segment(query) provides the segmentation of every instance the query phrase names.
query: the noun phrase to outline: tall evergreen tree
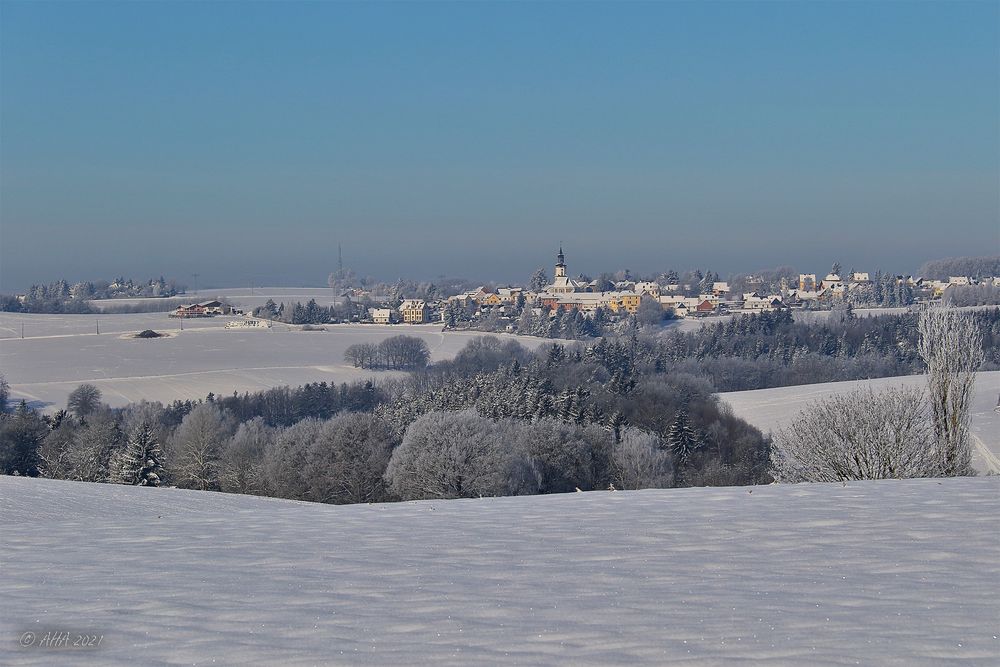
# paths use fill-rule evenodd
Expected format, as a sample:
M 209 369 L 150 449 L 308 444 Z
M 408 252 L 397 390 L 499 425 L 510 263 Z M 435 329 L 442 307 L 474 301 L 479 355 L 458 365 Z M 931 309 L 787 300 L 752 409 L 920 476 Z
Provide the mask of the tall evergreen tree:
M 691 425 L 690 419 L 686 409 L 681 409 L 677 414 L 669 430 L 667 441 L 673 453 L 678 464 L 684 464 L 688 462 L 693 452 L 700 446 L 700 442 Z
M 113 482 L 126 485 L 149 486 L 157 486 L 161 484 L 163 475 L 162 460 L 162 452 L 153 430 L 148 422 L 143 421 L 136 426 L 131 433 L 125 446 L 118 456 L 115 474 L 112 478 Z

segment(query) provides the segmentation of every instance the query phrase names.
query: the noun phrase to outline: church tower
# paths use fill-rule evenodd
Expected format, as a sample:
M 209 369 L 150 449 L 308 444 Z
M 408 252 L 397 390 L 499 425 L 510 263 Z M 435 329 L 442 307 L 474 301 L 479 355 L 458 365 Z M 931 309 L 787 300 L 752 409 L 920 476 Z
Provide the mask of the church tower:
M 558 256 L 557 254 L 557 262 L 555 266 L 555 270 L 554 277 L 557 279 L 566 277 L 566 268 L 564 254 L 562 249 L 560 245 Z

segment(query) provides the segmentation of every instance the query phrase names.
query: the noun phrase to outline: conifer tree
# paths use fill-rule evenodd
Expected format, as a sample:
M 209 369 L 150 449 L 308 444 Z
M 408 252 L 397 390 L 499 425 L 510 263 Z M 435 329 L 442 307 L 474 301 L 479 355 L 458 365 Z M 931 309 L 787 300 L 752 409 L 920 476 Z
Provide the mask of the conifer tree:
M 700 443 L 698 438 L 691 425 L 686 409 L 681 409 L 678 413 L 670 427 L 667 440 L 677 462 L 682 465 L 689 460 L 692 453 L 699 447 Z
M 162 480 L 163 470 L 161 463 L 162 459 L 162 452 L 152 429 L 148 423 L 144 421 L 138 424 L 133 430 L 124 448 L 119 455 L 117 470 L 117 477 L 114 481 L 121 484 L 143 486 L 159 486 Z

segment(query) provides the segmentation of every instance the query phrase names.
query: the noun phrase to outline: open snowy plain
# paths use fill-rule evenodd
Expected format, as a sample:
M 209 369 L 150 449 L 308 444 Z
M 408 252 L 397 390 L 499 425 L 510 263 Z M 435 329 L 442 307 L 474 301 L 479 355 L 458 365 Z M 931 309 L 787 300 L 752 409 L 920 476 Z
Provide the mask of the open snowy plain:
M 51 410 L 63 407 L 71 390 L 87 381 L 101 388 L 105 401 L 115 407 L 142 399 L 163 401 L 204 398 L 210 391 L 221 395 L 318 381 L 341 382 L 367 377 L 388 377 L 391 373 L 363 371 L 343 362 L 344 350 L 354 343 L 379 341 L 400 334 L 419 336 L 429 344 L 432 361 L 453 357 L 470 339 L 484 334 L 476 332 L 442 332 L 440 325 L 398 326 L 356 325 L 326 325 L 326 331 L 305 331 L 279 324 L 267 330 L 225 329 L 225 324 L 234 318 L 210 318 L 185 321 L 181 332 L 181 321 L 160 313 L 102 315 L 27 315 L 0 312 L 0 369 L 11 386 L 12 400 L 26 399 L 38 408 Z M 168 338 L 136 339 L 132 334 L 146 329 L 169 333 Z M 545 341 L 538 338 L 516 337 L 523 344 L 532 349 Z M 20 324 L 25 324 L 25 339 L 20 338 Z
M 516 664 L 993 665 L 1000 661 L 1000 477 L 616 492 L 373 505 L 334 506 L 201 492 L 0 477 L 0 663 L 7 665 L 262 664 Z M 104 637 L 97 648 L 53 648 L 42 641 L 60 632 Z
M 773 431 L 790 421 L 816 401 L 835 394 L 853 391 L 859 387 L 868 386 L 878 389 L 903 386 L 912 387 L 926 387 L 925 375 L 915 375 L 854 381 L 822 383 L 758 390 L 720 393 L 719 397 L 733 408 L 734 413 L 765 432 Z M 977 469 L 983 472 L 1000 473 L 1000 413 L 997 409 L 1000 392 L 1000 371 L 978 372 L 972 409 L 971 430 L 975 447 L 973 462 Z

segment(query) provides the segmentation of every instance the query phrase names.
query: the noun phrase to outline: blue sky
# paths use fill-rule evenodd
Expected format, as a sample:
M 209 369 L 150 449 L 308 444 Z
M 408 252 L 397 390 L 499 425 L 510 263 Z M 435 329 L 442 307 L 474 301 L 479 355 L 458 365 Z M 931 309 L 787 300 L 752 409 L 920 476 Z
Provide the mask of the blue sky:
M 34 281 L 163 275 L 221 285 L 322 283 L 335 266 L 338 241 L 355 270 L 384 278 L 452 275 L 523 281 L 536 266 L 549 266 L 561 240 L 573 273 L 629 268 L 640 272 L 699 267 L 723 273 L 787 264 L 819 273 L 832 263 L 909 272 L 931 257 L 1000 252 L 1000 2 L 547 3 L 76 3 L 3 1 L 0 15 L 0 290 L 19 289 Z

